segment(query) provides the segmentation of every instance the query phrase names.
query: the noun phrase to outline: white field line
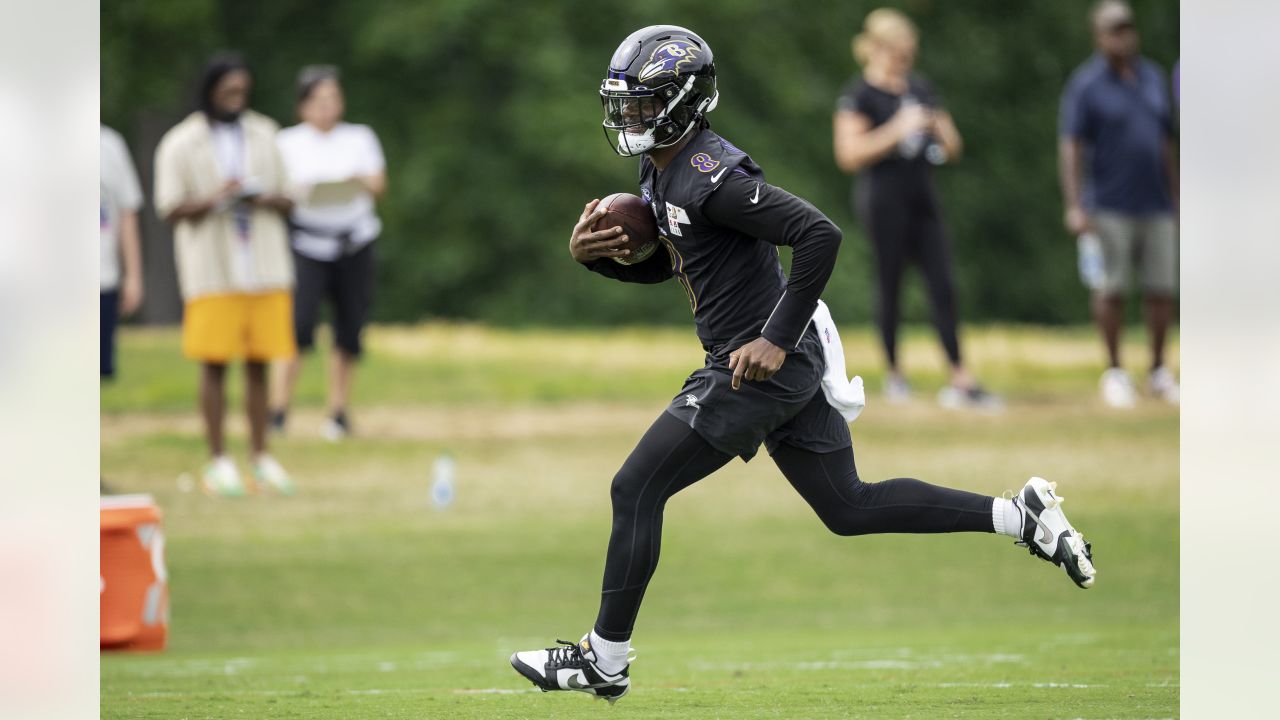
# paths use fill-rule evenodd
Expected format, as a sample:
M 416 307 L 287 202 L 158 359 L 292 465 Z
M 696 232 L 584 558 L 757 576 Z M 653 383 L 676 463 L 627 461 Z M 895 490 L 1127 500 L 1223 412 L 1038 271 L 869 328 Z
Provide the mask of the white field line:
M 898 657 L 868 659 L 864 660 L 831 660 L 796 662 L 742 663 L 721 663 L 698 661 L 691 662 L 689 667 L 699 670 L 880 670 L 892 669 L 903 670 L 934 669 L 949 665 L 996 664 L 1027 664 L 1024 655 L 1006 653 L 975 655 L 962 654 L 939 656 L 913 656 L 902 654 Z
M 938 683 L 859 683 L 842 685 L 847 688 L 878 688 L 898 686 L 944 689 L 968 688 L 977 689 L 1006 689 L 1023 688 L 1046 689 L 1101 689 L 1111 687 L 1106 684 L 1062 683 L 1054 682 L 1014 683 L 1000 682 L 942 682 Z M 219 695 L 272 697 L 283 696 L 316 695 L 304 687 L 290 690 L 270 689 L 219 689 L 202 692 L 159 691 L 135 693 L 127 693 L 127 697 L 142 698 L 192 698 L 207 694 Z M 444 692 L 440 688 L 368 688 L 346 690 L 343 694 L 357 696 L 402 695 L 417 695 Z M 451 691 L 456 695 L 515 695 L 541 692 L 536 688 L 459 688 Z M 653 687 L 650 691 L 683 692 L 697 692 L 697 688 L 677 687 Z M 1178 684 L 1145 684 L 1146 688 L 1178 688 Z
M 193 659 L 143 665 L 127 668 L 127 674 L 134 677 L 154 678 L 165 677 L 195 677 L 215 675 L 231 676 L 248 673 L 251 669 L 255 675 L 269 672 L 277 665 L 286 665 L 289 671 L 298 675 L 340 673 L 368 671 L 387 672 L 402 670 L 426 670 L 461 663 L 455 652 L 424 652 L 390 662 L 371 654 L 336 655 L 320 660 L 300 663 L 294 660 L 278 663 L 269 657 L 257 658 L 231 658 L 224 660 Z
M 302 687 L 290 690 L 268 689 L 212 689 L 204 692 L 198 691 L 183 692 L 177 691 L 129 692 L 125 696 L 133 698 L 193 698 L 205 695 L 224 696 L 259 696 L 263 697 L 286 696 L 298 696 L 321 697 L 328 693 L 316 692 Z M 423 694 L 439 692 L 441 690 L 430 688 L 398 688 L 392 689 L 370 688 L 341 691 L 347 695 L 378 695 Z

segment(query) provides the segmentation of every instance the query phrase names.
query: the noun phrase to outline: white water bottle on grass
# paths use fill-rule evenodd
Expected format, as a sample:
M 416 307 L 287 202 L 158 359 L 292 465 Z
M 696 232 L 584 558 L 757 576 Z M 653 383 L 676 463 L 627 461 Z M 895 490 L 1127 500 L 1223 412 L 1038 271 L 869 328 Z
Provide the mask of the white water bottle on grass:
M 453 502 L 455 494 L 455 472 L 456 468 L 454 459 L 447 453 L 438 457 L 433 464 L 433 480 L 431 490 L 432 503 L 436 509 L 445 509 Z

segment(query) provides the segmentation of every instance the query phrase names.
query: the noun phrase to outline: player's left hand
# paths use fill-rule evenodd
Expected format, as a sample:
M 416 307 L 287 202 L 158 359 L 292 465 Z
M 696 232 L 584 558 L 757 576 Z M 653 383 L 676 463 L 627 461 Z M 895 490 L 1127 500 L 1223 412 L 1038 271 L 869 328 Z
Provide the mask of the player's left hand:
M 769 379 L 781 368 L 786 357 L 786 351 L 761 336 L 730 354 L 729 367 L 733 372 L 731 386 L 734 391 L 739 389 L 743 378 L 752 381 L 763 381 Z

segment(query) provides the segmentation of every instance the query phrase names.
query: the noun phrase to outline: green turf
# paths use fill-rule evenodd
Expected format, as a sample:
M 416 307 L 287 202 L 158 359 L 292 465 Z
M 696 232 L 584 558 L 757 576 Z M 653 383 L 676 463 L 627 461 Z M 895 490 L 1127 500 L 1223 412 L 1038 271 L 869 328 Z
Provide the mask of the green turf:
M 179 359 L 173 332 L 125 332 L 120 381 L 103 392 L 102 473 L 120 490 L 153 492 L 165 511 L 173 613 L 170 649 L 155 655 L 103 655 L 101 684 L 103 718 L 579 718 L 608 712 L 634 718 L 1158 718 L 1178 715 L 1178 506 L 1177 411 L 1148 402 L 1129 413 L 1106 411 L 1095 399 L 1097 349 L 1089 332 L 998 329 L 971 333 L 971 355 L 990 386 L 1011 390 L 1009 411 L 994 418 L 944 412 L 923 400 L 901 408 L 877 402 L 852 426 L 860 471 L 869 480 L 905 474 L 994 494 L 1039 473 L 1060 481 L 1072 519 L 1095 545 L 1099 587 L 1080 592 L 1058 570 L 989 535 L 837 537 L 828 534 L 763 455 L 746 465 L 737 462 L 672 500 L 667 513 L 662 562 L 637 626 L 634 692 L 612 709 L 577 694 L 538 694 L 505 664 L 510 652 L 579 636 L 594 618 L 608 518 L 608 478 L 699 354 L 684 333 L 625 331 L 610 335 L 518 333 L 437 327 L 375 331 L 356 421 L 367 435 L 336 447 L 316 439 L 314 409 L 274 451 L 303 485 L 299 496 L 217 500 L 179 490 L 177 476 L 197 471 L 204 447 L 189 413 L 192 368 Z M 458 501 L 444 512 L 429 506 L 430 464 L 446 450 L 458 459 Z M 939 378 L 927 335 L 908 345 L 927 385 Z M 852 357 L 874 359 L 869 332 L 847 331 Z M 312 405 L 319 400 L 319 367 L 309 379 Z

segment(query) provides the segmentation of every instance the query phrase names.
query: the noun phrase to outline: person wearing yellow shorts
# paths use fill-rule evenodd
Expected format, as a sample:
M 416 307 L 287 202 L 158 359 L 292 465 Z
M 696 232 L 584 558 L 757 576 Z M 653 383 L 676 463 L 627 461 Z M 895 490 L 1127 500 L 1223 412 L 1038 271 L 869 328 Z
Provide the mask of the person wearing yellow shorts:
M 209 61 L 199 89 L 200 108 L 167 132 L 156 151 L 155 206 L 160 216 L 174 225 L 175 256 L 184 303 L 182 346 L 184 355 L 201 363 L 199 399 L 211 459 L 202 476 L 205 489 L 212 494 L 235 496 L 246 493 L 236 465 L 225 453 L 223 429 L 226 401 L 225 385 L 226 367 L 234 361 L 244 361 L 246 384 L 245 401 L 250 430 L 251 464 L 257 487 L 287 494 L 294 492 L 293 480 L 267 450 L 267 367 L 272 360 L 292 358 L 296 353 L 292 325 L 292 296 L 293 272 L 284 219 L 294 203 L 286 196 L 287 176 L 275 145 L 276 122 L 247 108 L 252 76 L 241 57 L 222 54 Z

